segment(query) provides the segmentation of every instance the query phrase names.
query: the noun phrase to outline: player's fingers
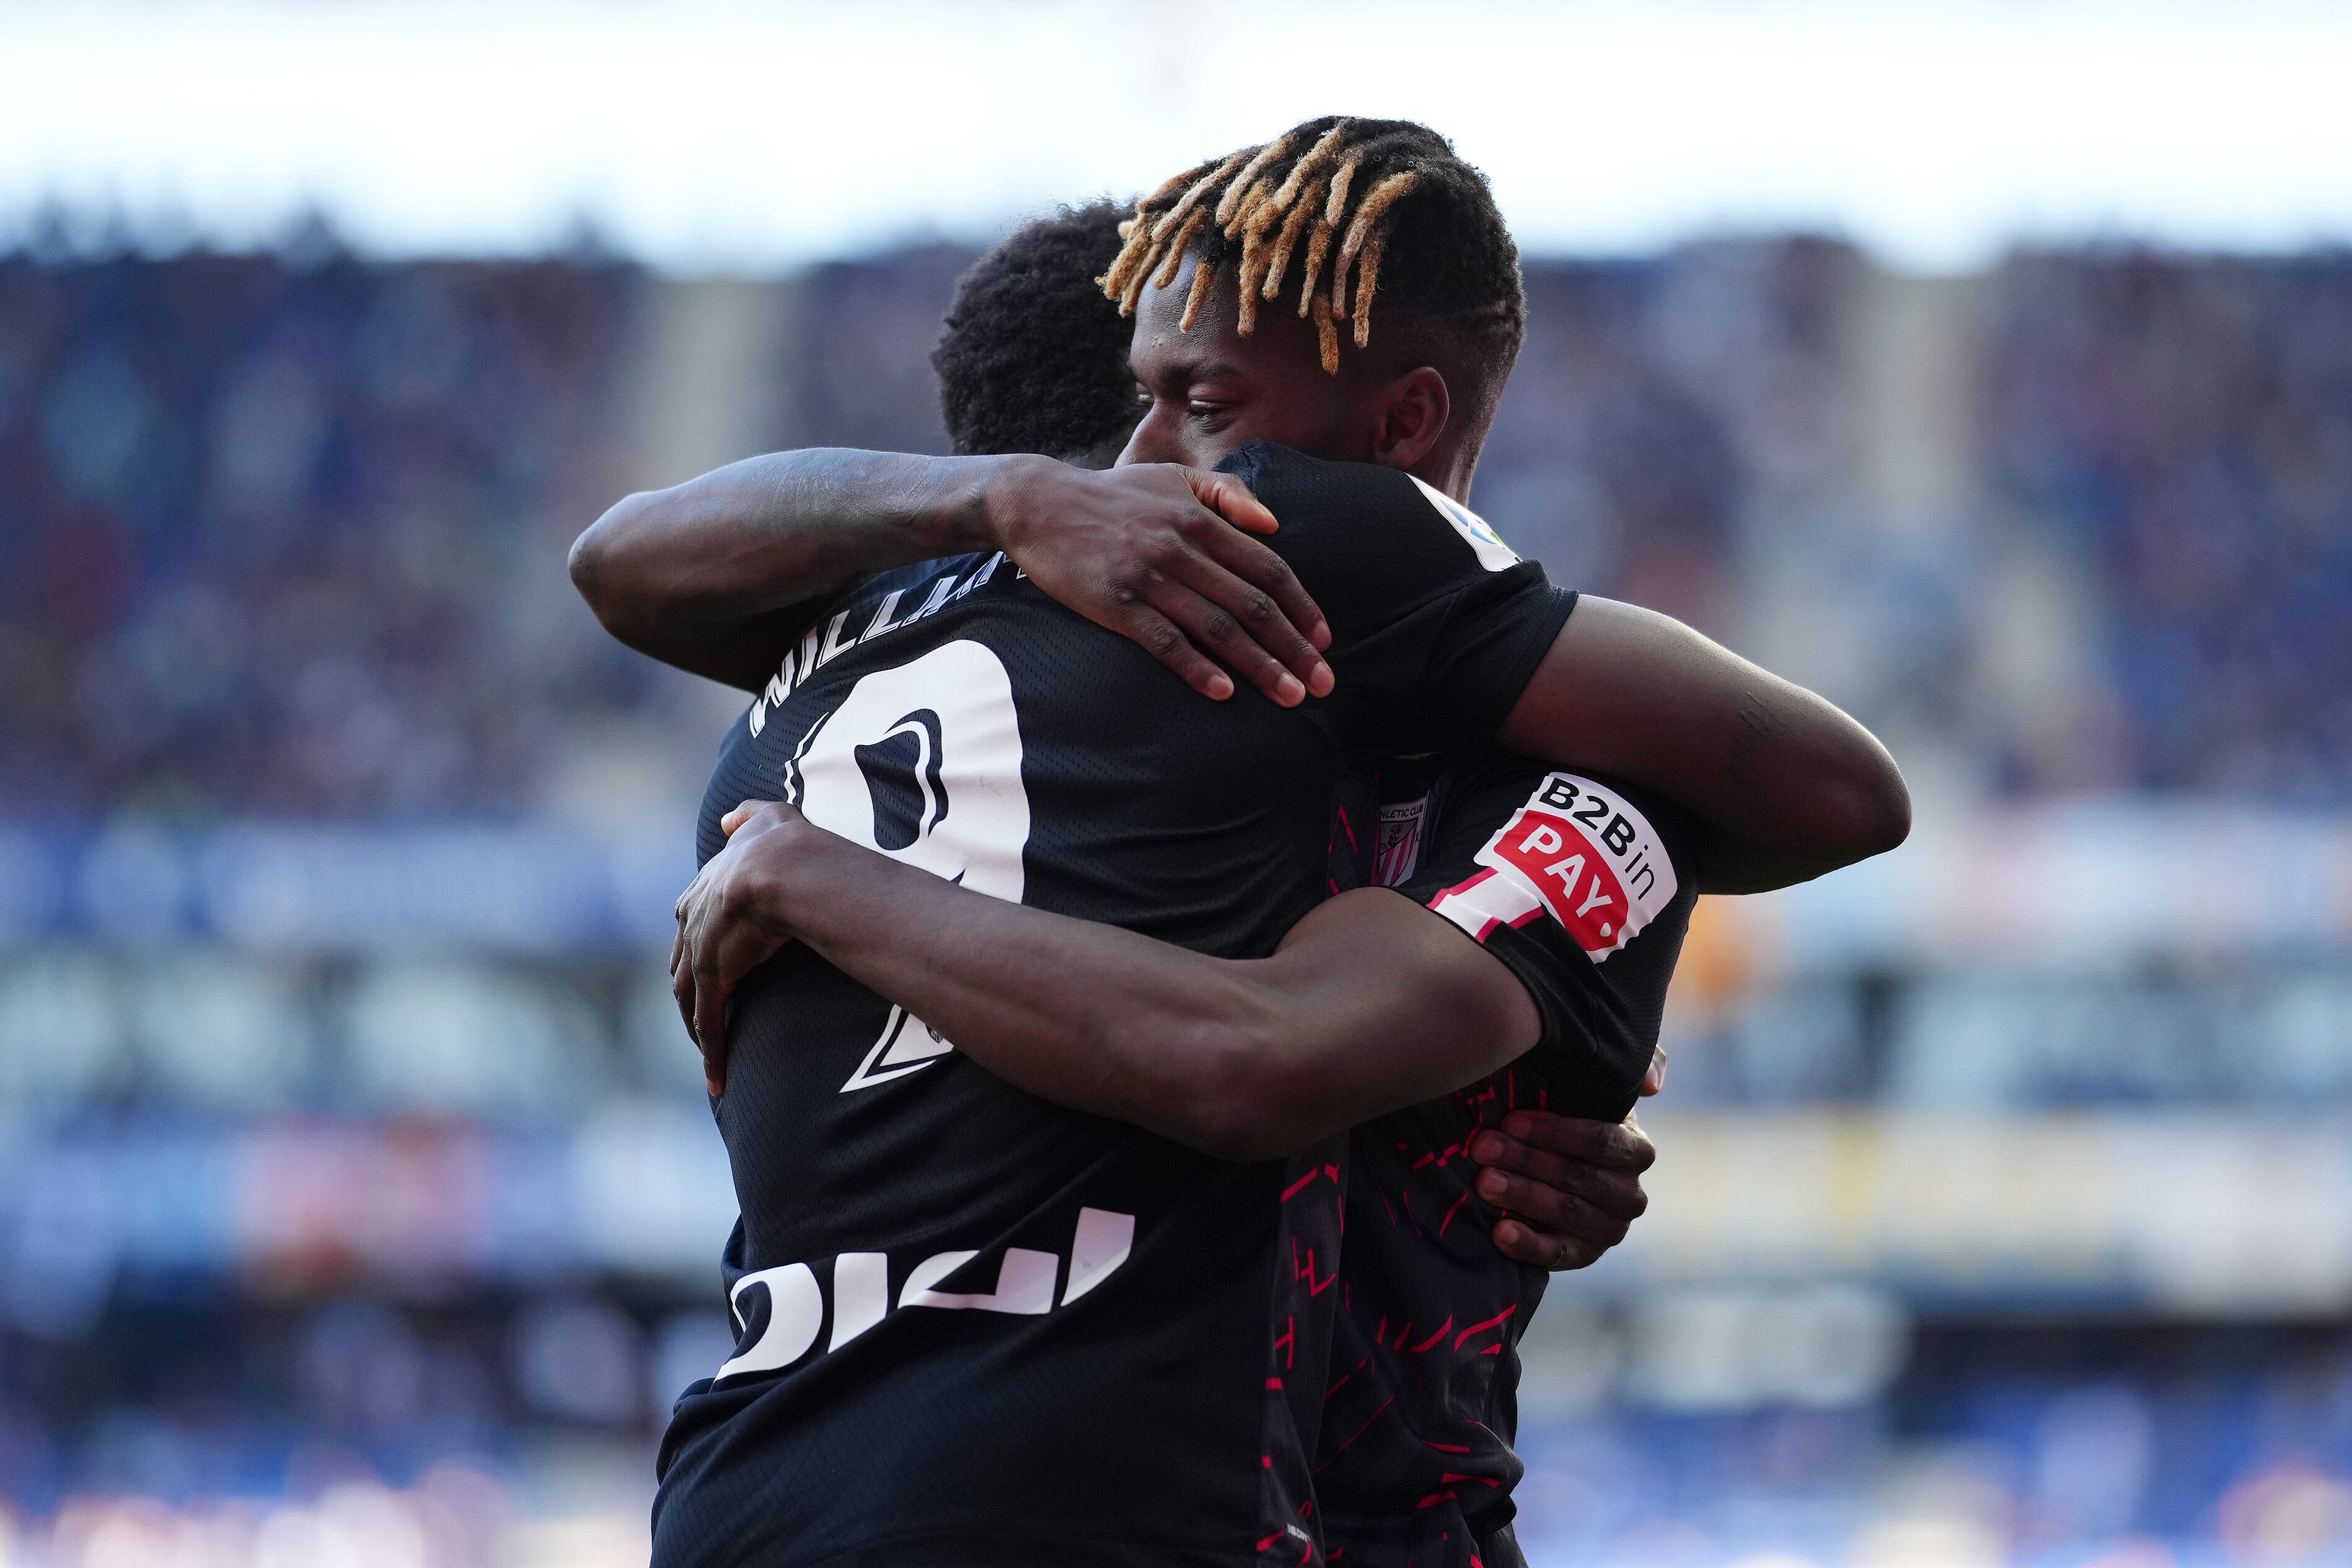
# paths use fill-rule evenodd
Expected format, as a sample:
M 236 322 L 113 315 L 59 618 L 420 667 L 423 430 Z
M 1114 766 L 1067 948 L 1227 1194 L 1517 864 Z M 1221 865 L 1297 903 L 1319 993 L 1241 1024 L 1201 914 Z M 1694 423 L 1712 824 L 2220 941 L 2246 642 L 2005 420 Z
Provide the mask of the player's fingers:
M 674 979 L 685 962 L 690 941 L 690 927 L 697 910 L 708 886 L 710 873 L 707 864 L 696 875 L 676 901 L 673 911 L 677 929 L 674 935 L 669 969 Z
M 1235 528 L 1259 534 L 1273 533 L 1279 528 L 1276 517 L 1237 476 L 1187 467 L 1180 469 L 1196 499 Z
M 1662 1093 L 1664 1085 L 1667 1067 L 1667 1055 L 1663 1047 L 1654 1047 L 1653 1058 L 1644 1076 L 1639 1093 L 1645 1098 Z
M 1588 1172 L 1633 1179 L 1632 1173 L 1620 1172 L 1617 1168 L 1551 1152 L 1490 1130 L 1476 1134 L 1471 1145 L 1471 1155 L 1479 1164 L 1556 1184 L 1573 1183 L 1577 1172 Z
M 711 969 L 722 987 L 730 994 L 747 975 L 775 955 L 780 942 L 763 928 L 746 921 L 724 921 L 718 934 Z
M 696 1038 L 704 1057 L 707 1077 L 716 1078 L 711 1066 L 715 1053 L 723 1049 L 726 1029 L 726 1009 L 727 988 L 715 973 L 698 961 L 695 979 L 694 1011 Z
M 1207 658 L 1175 624 L 1142 598 L 1140 590 L 1122 587 L 1114 592 L 1119 606 L 1105 626 L 1137 643 L 1201 694 L 1216 701 L 1232 698 L 1235 689 L 1232 677 Z
M 1506 1200 L 1521 1184 L 1529 1184 L 1579 1198 L 1609 1214 L 1629 1223 L 1645 1213 L 1648 1200 L 1636 1175 L 1531 1151 L 1509 1154 L 1505 1161 L 1479 1172 L 1476 1185 L 1482 1196 L 1502 1206 L 1516 1206 Z
M 698 931 L 688 934 L 685 957 L 673 975 L 673 989 L 689 1037 L 702 1059 L 707 1091 L 715 1098 L 723 1092 L 724 1080 L 723 1027 L 715 1041 L 705 1037 L 702 1022 L 707 968 L 697 962 L 702 933 Z
M 1307 686 L 1243 628 L 1239 619 L 1185 584 L 1164 575 L 1147 590 L 1147 599 L 1170 623 L 1181 629 L 1196 650 L 1210 654 L 1277 705 L 1294 708 L 1307 698 Z
M 1204 508 L 1232 526 L 1196 531 L 1193 541 L 1206 548 L 1213 543 L 1224 546 L 1213 552 L 1239 575 L 1268 595 L 1297 628 L 1318 649 L 1328 648 L 1331 638 L 1328 622 L 1310 595 L 1280 555 L 1243 533 L 1271 533 L 1276 529 L 1273 516 L 1235 477 L 1187 470 L 1187 476 Z M 1230 498 L 1245 506 L 1247 511 L 1237 511 Z
M 713 1047 L 694 1037 L 696 1025 L 694 1016 L 698 1002 L 692 973 L 689 968 L 682 972 L 684 978 L 677 984 L 681 1011 L 686 1016 L 689 1038 L 702 1062 L 707 1092 L 714 1098 L 724 1092 L 724 1037 Z
M 1473 1159 L 1482 1165 L 1540 1176 L 1560 1174 L 1572 1167 L 1607 1172 L 1622 1172 L 1637 1180 L 1639 1173 L 1631 1159 L 1611 1152 L 1609 1146 L 1584 1147 L 1572 1154 L 1558 1154 L 1493 1128 L 1475 1134 L 1468 1148 Z M 1594 1158 L 1595 1147 L 1603 1157 Z
M 1655 1147 L 1638 1126 L 1521 1110 L 1512 1112 L 1503 1122 L 1501 1132 L 1507 1139 L 1580 1162 L 1638 1173 L 1648 1170 L 1656 1159 Z
M 1604 1212 L 1580 1196 L 1515 1176 L 1507 1176 L 1490 1171 L 1482 1175 L 1479 1193 L 1490 1202 L 1531 1228 L 1602 1250 L 1622 1240 L 1632 1223 L 1624 1216 Z M 1499 1195 L 1491 1192 L 1490 1181 L 1502 1186 Z
M 695 1037 L 694 976 L 691 964 L 682 964 L 672 973 L 673 995 L 689 1040 L 699 1049 L 699 1043 Z
M 1329 644 L 1328 624 L 1286 563 L 1265 546 L 1218 523 L 1194 531 L 1190 541 L 1198 554 L 1176 561 L 1170 574 L 1231 614 L 1251 637 L 1303 682 L 1313 696 L 1328 695 L 1335 681 L 1319 650 Z
M 1554 1272 L 1585 1268 L 1596 1260 L 1607 1248 L 1595 1247 L 1569 1237 L 1542 1233 L 1516 1219 L 1507 1217 L 1496 1224 L 1492 1234 L 1496 1248 L 1518 1262 Z
M 1506 1139 L 1496 1148 L 1496 1133 L 1481 1133 L 1469 1155 L 1486 1167 L 1477 1174 L 1478 1192 L 1491 1201 L 1500 1200 L 1500 1188 L 1493 1184 L 1510 1175 L 1560 1192 L 1570 1192 L 1607 1210 L 1636 1221 L 1649 1205 L 1649 1195 L 1642 1192 L 1642 1178 L 1633 1173 L 1542 1151 Z
M 730 1042 L 722 1023 L 716 1040 L 699 1048 L 704 1066 L 707 1092 L 715 1098 L 724 1094 L 730 1049 Z

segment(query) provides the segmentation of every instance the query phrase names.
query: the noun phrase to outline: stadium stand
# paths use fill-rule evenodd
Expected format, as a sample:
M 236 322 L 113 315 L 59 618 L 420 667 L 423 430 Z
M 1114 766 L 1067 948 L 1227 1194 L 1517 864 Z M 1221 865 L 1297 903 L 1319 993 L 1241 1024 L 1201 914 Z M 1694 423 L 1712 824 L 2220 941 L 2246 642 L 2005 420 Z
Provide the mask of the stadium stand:
M 1702 913 L 1676 997 L 1652 1214 L 1618 1258 L 1557 1287 L 1528 1347 L 1527 1539 L 1561 1563 L 1811 1561 L 2314 1563 L 2352 1550 L 2352 256 L 2237 260 L 2132 250 L 2021 254 L 1968 279 L 1900 278 L 1839 242 L 1711 241 L 1639 261 L 1529 265 L 1530 332 L 1475 497 L 1501 533 L 1570 583 L 1667 609 L 1837 699 L 1889 739 L 1923 803 L 1920 838 L 1892 864 Z M 730 1195 L 655 953 L 688 860 L 688 811 L 730 702 L 610 646 L 563 581 L 563 548 L 611 498 L 760 447 L 828 442 L 943 450 L 925 354 L 963 252 L 930 247 L 760 282 L 680 283 L 594 255 L 526 263 L 366 264 L 324 240 L 284 256 L 0 256 L 0 1563 L 318 1562 L 366 1539 L 382 1563 L 629 1560 L 667 1400 L 726 1353 L 712 1271 Z

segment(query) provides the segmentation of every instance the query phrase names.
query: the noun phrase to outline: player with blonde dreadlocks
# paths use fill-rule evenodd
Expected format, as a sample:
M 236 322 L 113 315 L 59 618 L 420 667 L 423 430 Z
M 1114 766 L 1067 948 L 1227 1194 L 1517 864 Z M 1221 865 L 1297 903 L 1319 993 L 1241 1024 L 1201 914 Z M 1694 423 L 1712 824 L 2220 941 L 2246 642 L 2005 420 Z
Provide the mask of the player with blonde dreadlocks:
M 1127 459 L 1213 466 L 1248 438 L 1268 439 L 1313 453 L 1400 467 L 1461 501 L 1525 332 L 1526 309 L 1517 248 L 1484 177 L 1432 129 L 1408 121 L 1326 116 L 1182 172 L 1143 197 L 1101 286 L 1137 323 L 1130 364 L 1154 405 L 1129 444 Z M 1209 404 L 1221 410 L 1213 432 L 1192 412 Z
M 1524 335 L 1525 307 L 1516 248 L 1482 176 L 1426 127 L 1393 121 L 1323 119 L 1181 174 L 1150 194 L 1101 284 L 1135 323 L 1129 364 L 1149 404 L 1119 461 L 1214 467 L 1241 478 L 1289 531 L 1342 517 L 1369 571 L 1393 558 L 1414 506 L 1433 506 L 1498 574 L 1524 568 L 1465 504 L 1485 438 Z M 1503 1267 L 1408 1222 L 1436 1151 L 1486 1146 L 1476 1111 L 1407 1125 L 1424 1107 L 1351 1136 L 1347 1239 L 1342 1252 L 1311 1475 L 1325 1550 L 1363 1568 L 1468 1568 L 1524 1563 L 1511 1534 L 1513 1347 L 1535 1300 Z M 1696 633 L 1586 595 L 1491 739 L 1496 749 L 1560 765 L 1556 748 L 1568 733 L 1612 749 L 1602 775 L 1633 776 L 1714 725 L 1723 710 L 1693 678 L 1717 655 Z M 1383 840 L 1393 810 L 1409 818 L 1444 790 L 1393 764 L 1381 776 Z M 1901 841 L 1908 816 L 1889 762 L 1884 793 L 1872 786 L 1870 853 Z M 1715 887 L 1747 887 L 1777 851 L 1717 840 L 1694 857 L 1697 867 L 1750 861 Z M 1447 624 L 1502 629 L 1480 605 L 1464 600 Z M 1479 1196 L 1509 1214 L 1510 1200 L 1490 1175 L 1476 1178 Z M 1329 605 L 1345 568 L 1308 581 Z M 1545 843 L 1507 826 L 1485 842 Z M 1423 1186 L 1421 1212 L 1437 1212 L 1447 1200 Z M 1734 776 L 1706 763 L 1685 776 Z M 1743 673 L 1727 691 L 1762 690 Z M 1351 699 L 1343 677 L 1330 701 Z
M 1197 262 L 1182 321 L 1189 331 L 1219 279 L 1236 279 L 1237 331 L 1251 334 L 1260 303 L 1293 302 L 1293 313 L 1316 323 L 1322 369 L 1337 375 L 1340 361 L 1339 322 L 1351 320 L 1354 346 L 1370 346 L 1373 308 L 1385 280 L 1392 305 L 1413 314 L 1453 317 L 1456 330 L 1485 335 L 1484 349 L 1506 359 L 1515 354 L 1526 316 L 1515 247 L 1480 174 L 1432 130 L 1412 122 L 1333 117 L 1309 121 L 1273 141 L 1187 170 L 1145 197 L 1103 282 L 1107 294 L 1132 315 L 1146 285 L 1168 288 L 1187 254 Z

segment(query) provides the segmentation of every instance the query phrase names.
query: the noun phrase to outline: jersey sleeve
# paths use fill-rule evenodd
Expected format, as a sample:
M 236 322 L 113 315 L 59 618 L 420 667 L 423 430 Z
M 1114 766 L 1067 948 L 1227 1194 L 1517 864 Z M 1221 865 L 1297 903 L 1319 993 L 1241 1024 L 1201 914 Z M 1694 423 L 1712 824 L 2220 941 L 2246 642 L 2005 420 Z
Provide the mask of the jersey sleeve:
M 1408 473 L 1374 465 L 1323 461 L 1265 443 L 1251 443 L 1223 465 L 1246 481 L 1281 524 L 1268 542 L 1287 560 L 1330 621 L 1335 691 L 1319 704 L 1319 715 L 1350 761 L 1368 762 L 1411 752 L 1478 748 L 1489 742 L 1570 615 L 1577 595 L 1550 583 L 1538 563 L 1520 561 L 1478 516 Z
M 1663 803 L 1604 782 L 1508 757 L 1487 755 L 1458 763 L 1430 795 L 1419 862 L 1397 887 L 1506 963 L 1537 1004 L 1542 1029 L 1534 1053 L 1551 1108 L 1565 1114 L 1619 1120 L 1633 1107 L 1658 1037 L 1665 996 L 1696 897 L 1686 824 Z

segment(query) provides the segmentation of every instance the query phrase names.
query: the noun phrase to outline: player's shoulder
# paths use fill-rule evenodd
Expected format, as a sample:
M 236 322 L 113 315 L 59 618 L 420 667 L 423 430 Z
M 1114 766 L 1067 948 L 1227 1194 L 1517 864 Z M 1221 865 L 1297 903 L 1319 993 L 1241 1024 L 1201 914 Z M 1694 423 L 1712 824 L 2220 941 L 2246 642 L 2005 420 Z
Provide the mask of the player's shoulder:
M 1247 442 L 1219 467 L 1243 479 L 1276 516 L 1281 527 L 1269 542 L 1304 572 L 1309 563 L 1376 557 L 1420 566 L 1443 578 L 1476 568 L 1496 574 L 1522 566 L 1520 559 L 1475 512 L 1411 474 L 1381 465 L 1318 458 L 1274 443 Z
M 861 605 L 876 605 L 896 595 L 902 602 L 910 595 L 919 598 L 942 581 L 953 584 L 971 580 L 995 560 L 994 552 L 975 552 L 925 560 L 871 574 L 846 587 L 836 597 L 835 609 L 854 609 Z
M 991 552 L 971 552 L 925 560 L 857 576 L 825 596 L 801 605 L 797 620 L 804 632 L 814 631 L 820 645 L 836 653 L 856 645 L 870 626 L 889 629 L 915 618 L 914 610 L 926 604 L 935 612 L 948 603 L 956 586 L 977 580 L 996 558 Z

